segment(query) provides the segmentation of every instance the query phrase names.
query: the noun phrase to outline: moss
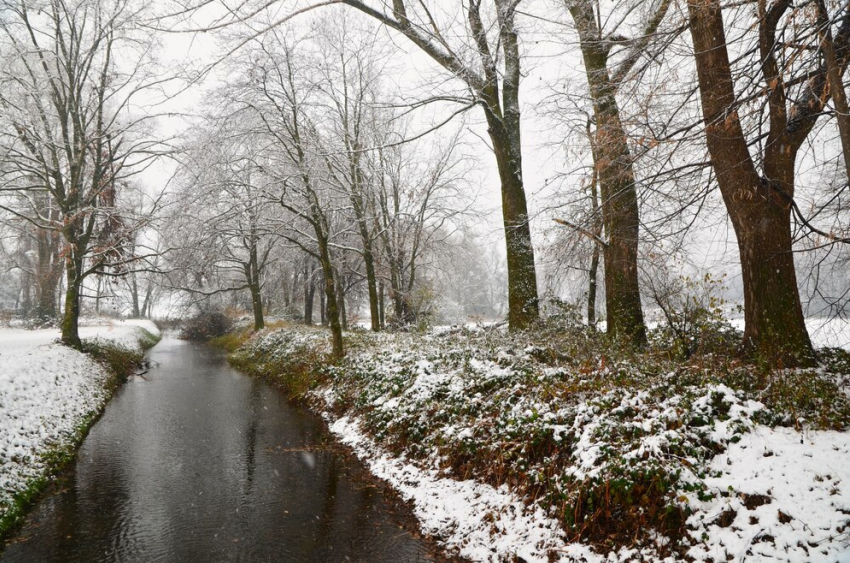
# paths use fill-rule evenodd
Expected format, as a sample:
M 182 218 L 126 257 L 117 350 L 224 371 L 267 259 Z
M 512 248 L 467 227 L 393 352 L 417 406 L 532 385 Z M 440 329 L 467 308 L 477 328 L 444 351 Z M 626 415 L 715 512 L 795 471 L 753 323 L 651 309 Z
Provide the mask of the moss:
M 6 511 L 0 517 L 0 542 L 4 541 L 22 523 L 29 509 L 37 502 L 48 487 L 67 465 L 74 460 L 77 451 L 93 425 L 100 418 L 106 405 L 122 382 L 142 365 L 144 354 L 99 340 L 83 341 L 82 351 L 90 355 L 107 369 L 109 376 L 104 386 L 107 396 L 99 406 L 86 414 L 74 429 L 70 437 L 42 454 L 40 459 L 45 468 L 43 474 L 30 481 L 25 488 L 14 496 L 6 507 Z M 141 333 L 140 344 L 144 351 L 159 343 L 160 337 L 140 328 Z M 0 552 L 4 545 L 0 544 Z

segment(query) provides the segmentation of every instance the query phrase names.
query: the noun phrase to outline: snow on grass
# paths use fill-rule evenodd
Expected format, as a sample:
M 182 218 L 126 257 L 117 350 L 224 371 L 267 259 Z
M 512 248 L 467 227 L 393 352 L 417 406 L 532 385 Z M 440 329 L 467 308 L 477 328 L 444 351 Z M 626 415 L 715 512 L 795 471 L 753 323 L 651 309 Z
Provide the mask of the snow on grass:
M 101 340 L 138 352 L 143 352 L 142 340 L 139 329 L 140 328 L 155 336 L 160 336 L 160 331 L 154 322 L 144 319 L 127 319 L 119 320 L 94 318 L 96 319 L 82 319 L 79 331 L 82 340 Z
M 365 462 L 373 474 L 391 484 L 404 499 L 413 503 L 415 514 L 424 532 L 440 538 L 445 546 L 471 561 L 494 562 L 512 560 L 515 555 L 530 563 L 550 563 L 549 553 L 567 549 L 563 533 L 557 521 L 549 517 L 538 507 L 529 507 L 516 495 L 503 486 L 498 489 L 472 480 L 461 481 L 440 477 L 437 471 L 420 469 L 402 457 L 390 456 L 360 431 L 359 424 L 349 417 L 343 417 L 330 424 L 330 429 Z M 556 560 L 573 561 L 564 555 Z M 593 561 L 601 560 L 597 555 Z
M 711 477 L 704 480 L 715 497 L 705 502 L 692 498 L 696 511 L 688 523 L 695 529 L 690 533 L 700 540 L 687 553 L 698 561 L 757 561 L 829 563 L 850 561 L 850 440 L 847 432 L 821 431 L 800 432 L 790 428 L 771 428 L 759 426 L 712 460 L 710 468 Z
M 85 419 L 102 408 L 108 393 L 105 387 L 111 376 L 102 365 L 89 356 L 58 343 L 59 331 L 55 329 L 34 330 L 0 329 L 0 518 L 9 510 L 16 495 L 27 489 L 30 483 L 42 476 L 47 468 L 44 456 L 49 451 L 66 446 L 72 440 Z M 80 327 L 81 338 L 105 341 L 141 352 L 140 341 L 146 337 L 140 328 L 156 336 L 160 333 L 151 321 L 102 321 L 101 325 Z
M 331 421 L 331 428 L 372 470 L 411 501 L 424 530 L 470 561 L 586 561 L 591 562 L 660 561 L 847 561 L 850 512 L 845 484 L 850 485 L 850 403 L 847 399 L 848 354 L 832 351 L 821 369 L 765 372 L 732 358 L 711 354 L 684 362 L 663 353 L 624 355 L 585 330 L 512 335 L 499 330 L 452 328 L 426 334 L 349 335 L 349 355 L 341 364 L 316 366 L 309 401 Z M 326 337 L 321 332 L 287 329 L 257 335 L 240 353 L 255 363 L 271 358 L 285 383 L 287 368 L 306 349 L 327 350 Z

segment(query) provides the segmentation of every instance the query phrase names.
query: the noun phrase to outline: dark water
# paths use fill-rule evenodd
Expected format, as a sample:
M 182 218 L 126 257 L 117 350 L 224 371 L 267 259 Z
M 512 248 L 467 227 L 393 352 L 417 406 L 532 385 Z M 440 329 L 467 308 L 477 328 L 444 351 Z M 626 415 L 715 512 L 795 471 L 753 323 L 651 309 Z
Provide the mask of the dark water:
M 63 489 L 43 500 L 2 554 L 2 562 L 155 562 L 280 561 L 284 562 L 341 561 L 396 562 L 433 560 L 430 547 L 399 527 L 410 518 L 364 477 L 364 469 L 334 450 L 318 419 L 303 410 L 290 405 L 278 392 L 262 382 L 228 368 L 221 354 L 206 346 L 165 339 L 148 354 L 159 365 L 145 375 L 148 381 L 135 377 L 123 386 L 87 437 Z

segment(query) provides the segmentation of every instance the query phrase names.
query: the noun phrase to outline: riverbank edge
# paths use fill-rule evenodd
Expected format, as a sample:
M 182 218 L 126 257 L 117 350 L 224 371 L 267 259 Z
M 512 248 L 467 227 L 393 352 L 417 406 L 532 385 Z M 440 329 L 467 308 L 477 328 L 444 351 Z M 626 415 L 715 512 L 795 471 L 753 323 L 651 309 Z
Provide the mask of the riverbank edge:
M 212 343 L 230 352 L 228 360 L 232 366 L 248 374 L 261 377 L 323 417 L 328 423 L 337 440 L 350 446 L 376 475 L 388 463 L 404 463 L 413 459 L 405 451 L 410 442 L 403 425 L 382 425 L 382 414 L 398 394 L 405 384 L 401 381 L 413 375 L 414 379 L 439 377 L 447 359 L 443 354 L 452 343 L 441 341 L 447 337 L 480 338 L 485 346 L 475 350 L 477 358 L 465 357 L 461 372 L 468 375 L 484 369 L 492 372 L 484 379 L 501 378 L 499 372 L 522 371 L 531 364 L 541 367 L 544 373 L 515 374 L 504 381 L 526 380 L 535 386 L 550 387 L 554 380 L 572 377 L 579 386 L 571 391 L 587 397 L 586 406 L 602 410 L 602 417 L 595 416 L 593 421 L 607 423 L 604 417 L 620 410 L 611 404 L 604 404 L 599 399 L 629 397 L 629 387 L 638 384 L 638 395 L 658 392 L 642 383 L 647 374 L 634 369 L 653 367 L 660 372 L 652 376 L 664 386 L 676 383 L 676 397 L 666 397 L 666 387 L 662 387 L 661 397 L 652 397 L 647 406 L 670 406 L 670 399 L 685 398 L 683 419 L 681 412 L 670 421 L 658 416 L 652 424 L 676 422 L 676 431 L 698 431 L 699 435 L 689 436 L 693 446 L 693 438 L 708 439 L 710 447 L 702 452 L 701 470 L 693 477 L 693 487 L 683 490 L 675 500 L 681 507 L 680 525 L 697 526 L 703 537 L 687 554 L 688 560 L 710 560 L 714 557 L 700 547 L 706 533 L 718 534 L 712 550 L 722 549 L 733 540 L 724 536 L 728 524 L 723 517 L 714 522 L 713 515 L 718 507 L 725 506 L 724 515 L 739 513 L 739 519 L 750 517 L 750 525 L 759 519 L 752 517 L 759 508 L 753 499 L 766 499 L 764 510 L 775 511 L 789 501 L 778 491 L 774 504 L 770 504 L 771 490 L 765 495 L 744 492 L 726 485 L 724 479 L 713 478 L 726 472 L 726 465 L 741 469 L 741 448 L 746 449 L 749 435 L 777 446 L 787 438 L 802 445 L 805 434 L 807 447 L 815 451 L 832 448 L 826 443 L 837 434 L 843 452 L 849 444 L 847 430 L 850 417 L 846 394 L 839 393 L 844 399 L 834 397 L 823 402 L 826 392 L 850 388 L 850 354 L 836 349 L 823 349 L 825 366 L 816 371 L 786 370 L 771 374 L 760 373 L 757 366 L 741 365 L 733 360 L 728 364 L 712 362 L 710 357 L 703 359 L 708 377 L 692 379 L 698 375 L 689 365 L 682 373 L 665 372 L 667 364 L 656 365 L 652 356 L 630 356 L 625 364 L 612 359 L 610 348 L 569 351 L 573 358 L 556 348 L 540 348 L 548 341 L 539 334 L 498 336 L 495 331 L 483 331 L 479 328 L 443 331 L 420 335 L 383 334 L 373 335 L 359 331 L 347 334 L 349 357 L 339 363 L 330 360 L 326 333 L 316 329 L 290 326 L 251 334 L 249 330 L 238 331 Z M 570 550 L 570 556 L 562 547 L 548 552 L 591 561 L 608 561 L 607 555 L 624 561 L 636 557 L 642 560 L 676 560 L 686 554 L 664 550 L 663 536 L 649 552 L 627 545 L 584 543 L 553 529 L 550 538 Z M 540 431 L 534 437 L 560 448 L 562 441 L 550 431 L 561 426 L 544 423 L 550 413 L 534 412 L 526 422 Z M 763 397 L 767 405 L 752 400 L 753 390 L 746 391 L 741 383 L 753 376 L 767 378 L 767 388 L 772 390 L 779 381 L 783 394 Z M 504 482 L 494 483 L 476 478 L 474 482 L 485 486 L 492 485 L 490 492 L 512 491 L 520 498 L 526 498 L 529 487 Z M 591 370 L 551 367 L 562 363 L 567 366 L 583 355 L 600 361 Z M 470 464 L 465 467 L 457 465 L 446 474 L 473 478 L 475 468 Z M 402 492 L 409 474 L 389 484 L 407 499 L 412 494 Z M 685 469 L 661 462 L 662 473 L 648 473 L 649 478 Z M 592 478 L 581 478 L 579 493 L 594 492 Z M 432 350 L 417 348 L 425 340 L 442 350 L 435 358 Z M 793 412 L 799 407 L 816 399 L 814 407 L 807 412 Z M 643 447 L 655 437 L 650 434 L 647 441 L 633 440 L 626 445 Z M 451 540 L 444 545 L 451 552 L 459 552 L 457 541 Z M 396 390 L 382 389 L 377 396 L 374 392 L 383 380 Z M 600 378 L 614 384 L 608 391 L 597 386 Z M 751 530 L 766 538 L 758 541 L 773 542 L 774 537 L 763 531 Z M 472 447 L 487 448 L 487 438 L 471 438 L 480 442 Z M 721 456 L 717 453 L 727 450 L 736 456 L 734 466 L 728 455 Z M 787 515 L 779 509 L 778 524 L 785 524 Z M 696 389 L 697 394 L 682 394 L 683 386 Z M 622 529 L 627 526 L 612 521 L 608 529 Z M 427 534 L 430 524 L 420 518 L 420 526 Z M 625 452 L 615 453 L 612 460 L 623 460 Z M 646 407 L 630 403 L 639 412 L 647 412 Z M 608 493 L 609 478 L 603 478 L 604 492 Z M 844 377 L 843 382 L 835 379 L 836 368 Z M 820 487 L 821 477 L 813 474 L 814 484 Z M 403 439 L 400 452 L 392 443 Z M 796 392 L 786 403 L 784 393 Z M 498 561 L 485 552 L 483 560 Z M 850 519 L 838 529 L 850 529 Z M 546 519 L 544 513 L 542 519 L 532 518 L 536 525 Z M 505 554 L 517 554 L 508 545 Z M 510 356 L 506 365 L 503 361 L 506 350 Z M 441 464 L 446 458 L 430 459 Z M 769 518 L 777 520 L 776 511 Z M 608 459 L 602 466 L 611 467 Z M 726 381 L 737 390 L 726 387 Z M 661 556 L 655 549 L 667 552 Z M 532 556 L 531 560 L 547 560 Z M 378 466 L 369 465 L 377 459 Z M 836 433 L 829 428 L 845 431 Z M 650 462 L 656 457 L 649 453 Z M 765 451 L 765 458 L 773 453 Z M 496 345 L 488 351 L 484 348 Z M 442 537 L 438 528 L 436 535 Z
M 104 367 L 108 376 L 103 385 L 105 394 L 103 401 L 82 417 L 69 438 L 44 452 L 40 457 L 45 465 L 45 472 L 30 481 L 23 489 L 13 496 L 8 510 L 0 518 L 0 554 L 5 547 L 6 542 L 23 523 L 30 510 L 42 499 L 56 479 L 76 457 L 78 451 L 89 431 L 100 418 L 111 400 L 121 385 L 143 365 L 146 352 L 157 344 L 162 338 L 162 334 L 155 334 L 141 327 L 137 327 L 139 351 L 132 350 L 120 345 L 99 339 L 84 339 L 82 352 Z

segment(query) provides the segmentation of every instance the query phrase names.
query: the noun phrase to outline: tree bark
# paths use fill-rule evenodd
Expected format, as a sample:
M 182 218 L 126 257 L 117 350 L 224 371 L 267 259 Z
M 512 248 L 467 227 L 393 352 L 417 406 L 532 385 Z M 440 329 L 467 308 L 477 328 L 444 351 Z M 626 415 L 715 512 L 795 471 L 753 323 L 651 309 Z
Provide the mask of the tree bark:
M 602 216 L 607 242 L 604 252 L 604 265 L 607 329 L 608 334 L 612 339 L 642 346 L 646 344 L 646 328 L 641 306 L 637 264 L 639 235 L 639 215 L 633 163 L 616 98 L 617 85 L 612 82 L 608 67 L 608 53 L 606 45 L 601 39 L 592 3 L 586 0 L 567 5 L 578 29 L 586 76 L 593 105 L 597 133 L 593 142 L 594 164 L 600 188 Z
M 836 53 L 829 15 L 826 6 L 825 0 L 816 0 L 818 11 L 818 24 L 821 36 L 821 45 L 826 65 L 829 94 L 834 104 L 845 166 L 847 181 L 850 181 L 850 111 L 842 78 L 844 71 Z
M 304 274 L 304 323 L 310 327 L 313 323 L 313 309 L 315 289 L 315 281 L 307 263 L 305 261 Z
M 326 303 L 327 315 L 327 319 L 329 323 L 332 335 L 332 351 L 333 357 L 338 359 L 343 357 L 344 353 L 339 305 L 337 300 L 334 270 L 328 246 L 328 240 L 317 227 L 316 232 L 320 255 L 320 259 L 325 282 L 325 289 L 324 294 Z M 323 317 L 323 324 L 325 320 Z
M 382 281 L 379 286 L 379 318 L 380 328 L 382 331 L 385 327 L 385 289 Z
M 82 346 L 78 328 L 80 311 L 80 292 L 81 282 L 80 275 L 82 268 L 82 260 L 77 258 L 74 251 L 71 250 L 66 261 L 67 285 L 65 295 L 65 305 L 61 328 L 61 341 L 65 344 L 71 347 L 80 350 Z
M 596 313 L 597 284 L 600 253 L 600 246 L 596 241 L 592 241 L 593 246 L 592 249 L 591 261 L 588 274 L 589 279 L 588 286 L 588 294 L 587 311 L 588 325 L 595 329 L 597 324 Z M 591 207 L 594 224 L 593 233 L 597 238 L 601 238 L 602 232 L 602 223 L 599 219 L 598 188 L 598 175 L 596 166 L 594 165 L 591 178 Z
M 38 229 L 35 234 L 37 244 L 36 297 L 36 305 L 35 316 L 40 319 L 57 319 L 57 289 L 63 272 L 62 263 L 59 253 L 61 236 L 54 231 L 43 229 Z
M 130 283 L 131 297 L 132 311 L 131 313 L 133 318 L 139 318 L 141 315 L 139 295 L 138 285 L 135 272 L 130 274 Z
M 320 301 L 319 305 L 320 315 L 320 323 L 323 327 L 327 325 L 327 309 L 325 301 L 325 295 L 326 295 L 325 291 L 320 291 L 319 294 Z
M 796 147 L 787 137 L 784 99 L 774 99 L 780 92 L 775 88 L 769 91 L 771 122 L 765 157 L 765 178 L 759 175 L 752 160 L 736 109 L 736 101 L 719 0 L 690 0 L 688 6 L 708 148 L 723 199 L 737 237 L 743 276 L 745 311 L 744 347 L 750 353 L 769 364 L 790 367 L 815 365 L 814 354 L 804 321 L 795 272 L 790 224 L 791 203 L 793 196 Z M 766 76 L 770 79 L 770 56 L 765 50 L 773 44 L 765 34 L 766 21 L 763 17 L 759 25 L 762 36 L 762 55 Z

